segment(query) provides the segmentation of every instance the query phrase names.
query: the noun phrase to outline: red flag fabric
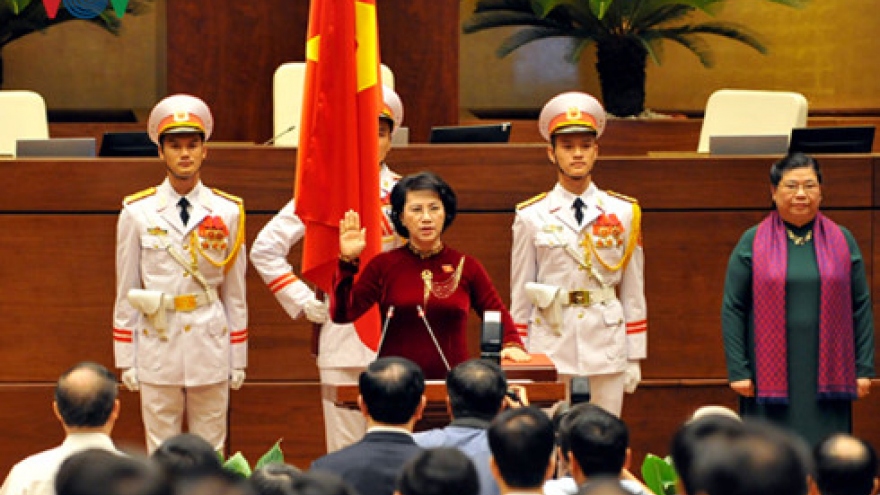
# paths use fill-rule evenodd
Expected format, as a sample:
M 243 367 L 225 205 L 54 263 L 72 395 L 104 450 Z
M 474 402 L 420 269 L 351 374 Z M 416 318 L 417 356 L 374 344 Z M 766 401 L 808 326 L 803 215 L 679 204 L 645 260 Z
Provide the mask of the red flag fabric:
M 338 225 L 347 209 L 358 211 L 367 233 L 367 246 L 361 257 L 361 263 L 366 263 L 381 250 L 381 208 L 379 200 L 378 119 L 381 97 L 377 25 L 375 0 L 311 0 L 306 52 L 306 77 L 294 192 L 297 213 L 305 224 L 302 265 L 303 276 L 330 294 L 339 252 Z M 374 310 L 355 322 L 360 338 L 366 345 L 375 350 L 378 345 L 380 330 L 378 310 Z

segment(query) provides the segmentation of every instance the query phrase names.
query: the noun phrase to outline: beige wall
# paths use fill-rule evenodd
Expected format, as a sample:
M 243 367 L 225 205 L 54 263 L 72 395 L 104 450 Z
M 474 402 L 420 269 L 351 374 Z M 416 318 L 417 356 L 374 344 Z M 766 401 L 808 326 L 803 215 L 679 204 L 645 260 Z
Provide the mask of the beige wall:
M 691 53 L 676 45 L 666 43 L 662 66 L 648 64 L 647 107 L 656 109 L 690 111 L 701 110 L 711 91 L 725 87 L 752 89 L 782 89 L 800 91 L 808 97 L 811 111 L 841 109 L 880 109 L 880 80 L 872 75 L 879 68 L 880 38 L 874 35 L 880 28 L 877 0 L 814 0 L 806 9 L 798 10 L 759 0 L 730 0 L 718 19 L 746 24 L 762 36 L 771 52 L 766 56 L 735 42 L 707 37 L 717 58 L 714 69 L 705 69 Z M 565 47 L 565 41 L 553 40 L 536 42 L 499 61 L 493 53 L 504 37 L 502 29 L 461 36 L 461 107 L 466 108 L 538 108 L 551 96 L 562 91 L 577 88 L 598 94 L 599 87 L 592 50 L 577 67 L 564 63 L 561 49 Z M 476 0 L 461 0 L 461 19 L 471 16 Z
M 136 16 L 125 15 L 120 36 L 115 36 L 92 23 L 81 21 L 68 21 L 42 32 L 35 32 L 20 39 L 3 48 L 4 78 L 3 89 L 31 89 L 43 95 L 50 109 L 93 109 L 150 108 L 165 91 L 164 1 L 156 0 L 147 13 Z

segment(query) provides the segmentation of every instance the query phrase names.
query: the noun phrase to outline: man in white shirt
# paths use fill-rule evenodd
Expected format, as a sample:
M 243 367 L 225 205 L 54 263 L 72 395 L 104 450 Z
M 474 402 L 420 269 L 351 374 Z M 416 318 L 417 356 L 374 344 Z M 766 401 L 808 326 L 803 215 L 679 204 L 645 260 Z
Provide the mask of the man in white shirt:
M 53 411 L 62 424 L 66 437 L 60 446 L 28 457 L 14 466 L 0 489 L 1 495 L 54 495 L 54 477 L 61 463 L 75 453 L 89 449 L 100 449 L 113 452 L 118 452 L 109 436 L 119 415 L 120 404 L 117 398 L 118 387 L 116 377 L 103 366 L 92 362 L 81 362 L 62 374 L 57 383 Z

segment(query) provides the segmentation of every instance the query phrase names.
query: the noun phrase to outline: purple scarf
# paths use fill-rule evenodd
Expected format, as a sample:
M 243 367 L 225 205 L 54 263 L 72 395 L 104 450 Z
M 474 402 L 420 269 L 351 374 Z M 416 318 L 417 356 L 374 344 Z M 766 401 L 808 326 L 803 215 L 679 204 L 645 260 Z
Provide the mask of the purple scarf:
M 855 358 L 849 248 L 841 229 L 819 212 L 814 223 L 813 232 L 820 282 L 818 381 L 817 395 L 821 399 L 856 399 Z M 786 314 L 787 236 L 786 227 L 775 210 L 758 226 L 753 245 L 753 295 L 756 374 L 755 380 L 757 402 L 788 404 L 788 372 Z

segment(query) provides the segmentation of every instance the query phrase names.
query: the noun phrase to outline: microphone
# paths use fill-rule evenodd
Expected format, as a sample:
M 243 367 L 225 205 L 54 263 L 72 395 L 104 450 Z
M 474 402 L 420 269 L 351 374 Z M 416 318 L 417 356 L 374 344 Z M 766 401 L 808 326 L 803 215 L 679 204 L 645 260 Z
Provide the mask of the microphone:
M 416 308 L 417 308 L 418 316 L 422 319 L 435 346 L 446 368 L 447 372 L 451 371 L 451 368 L 445 355 L 441 348 L 431 327 L 426 318 L 425 313 L 421 305 L 417 305 Z
M 382 326 L 380 340 L 378 344 L 376 353 L 379 357 L 386 335 L 387 331 L 390 321 L 393 318 L 395 306 L 390 305 L 387 311 L 385 316 L 385 320 Z
M 485 311 L 483 319 L 480 342 L 481 358 L 500 364 L 500 360 L 502 347 L 503 331 L 501 319 L 501 313 L 498 311 Z
M 275 143 L 275 141 L 294 130 L 296 127 L 296 125 L 292 125 L 285 129 L 274 136 L 261 145 L 270 145 Z

